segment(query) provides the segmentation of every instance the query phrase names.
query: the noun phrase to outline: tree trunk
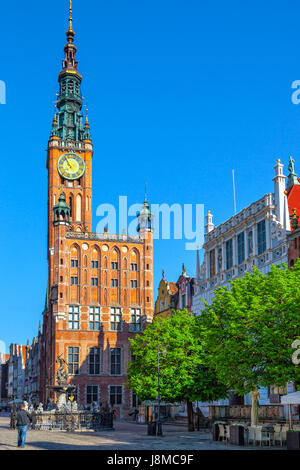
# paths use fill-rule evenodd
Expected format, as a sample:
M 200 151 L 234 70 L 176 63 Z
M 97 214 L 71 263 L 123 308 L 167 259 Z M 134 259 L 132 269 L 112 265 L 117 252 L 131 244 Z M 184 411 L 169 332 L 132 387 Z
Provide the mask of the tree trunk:
M 195 430 L 194 427 L 194 416 L 193 407 L 193 403 L 187 400 L 187 404 L 188 422 L 188 430 L 189 432 L 193 432 Z
M 258 419 L 258 407 L 259 393 L 257 388 L 251 392 L 252 407 L 251 408 L 251 426 L 257 426 L 259 422 Z

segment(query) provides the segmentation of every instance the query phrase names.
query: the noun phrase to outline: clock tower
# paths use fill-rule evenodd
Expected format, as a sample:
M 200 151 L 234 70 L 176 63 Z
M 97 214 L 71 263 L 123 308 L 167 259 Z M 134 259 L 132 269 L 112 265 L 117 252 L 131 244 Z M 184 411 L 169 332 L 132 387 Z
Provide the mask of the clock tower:
M 58 76 L 59 92 L 57 96 L 57 111 L 54 116 L 51 135 L 48 145 L 47 163 L 48 177 L 48 260 L 50 251 L 54 246 L 53 208 L 58 202 L 61 192 L 63 192 L 66 202 L 70 208 L 70 223 L 73 231 L 91 231 L 92 225 L 92 161 L 93 149 L 90 132 L 90 128 L 87 114 L 83 125 L 82 105 L 83 100 L 80 89 L 82 77 L 78 70 L 78 63 L 76 59 L 76 47 L 73 42 L 75 34 L 72 22 L 72 2 L 70 2 L 69 19 L 69 26 L 66 33 L 67 43 L 64 48 L 65 56 L 62 63 L 62 69 Z
M 136 395 L 124 386 L 128 362 L 131 358 L 130 341 L 152 321 L 153 313 L 153 230 L 152 215 L 146 197 L 138 216 L 139 223 L 136 235 L 101 233 L 92 233 L 92 163 L 93 149 L 88 118 L 82 119 L 82 97 L 80 89 L 82 77 L 78 71 L 72 16 L 72 5 L 70 1 L 69 26 L 66 33 L 67 43 L 64 48 L 65 55 L 58 78 L 59 90 L 47 152 L 48 191 L 48 285 L 43 320 L 42 345 L 40 359 L 40 401 L 44 403 L 56 398 L 53 388 L 57 383 L 58 357 L 63 357 L 68 364 L 68 381 L 76 387 L 76 401 L 85 406 L 106 401 L 114 407 L 119 417 L 126 416 L 138 403 Z

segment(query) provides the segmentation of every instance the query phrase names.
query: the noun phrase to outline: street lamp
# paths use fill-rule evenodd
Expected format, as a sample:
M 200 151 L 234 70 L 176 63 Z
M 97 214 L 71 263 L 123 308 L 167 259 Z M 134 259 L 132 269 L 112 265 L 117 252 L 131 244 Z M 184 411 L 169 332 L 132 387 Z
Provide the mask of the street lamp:
M 70 397 L 69 395 L 69 399 L 71 403 L 71 430 L 73 433 L 74 429 L 74 425 L 73 410 L 73 401 L 75 397 L 73 396 L 75 395 L 71 395 Z
M 161 436 L 163 435 L 162 431 L 162 427 L 160 411 L 160 403 L 161 399 L 160 392 L 160 354 L 166 355 L 166 351 L 165 347 L 163 351 L 160 351 L 160 348 L 158 344 L 158 412 L 157 431 L 157 436 Z

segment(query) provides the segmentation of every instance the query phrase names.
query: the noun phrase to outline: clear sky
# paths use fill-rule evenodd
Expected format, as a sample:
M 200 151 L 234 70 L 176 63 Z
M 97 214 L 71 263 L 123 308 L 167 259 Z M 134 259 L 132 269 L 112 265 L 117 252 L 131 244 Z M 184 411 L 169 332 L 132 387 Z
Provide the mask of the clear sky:
M 73 0 L 73 12 L 79 70 L 83 75 L 82 94 L 87 99 L 94 147 L 93 172 L 93 231 L 97 225 L 96 208 L 101 203 L 118 204 L 118 195 L 127 195 L 129 204 L 143 201 L 145 180 L 148 184 L 149 203 L 205 204 L 205 213 L 210 208 L 217 226 L 233 214 L 232 168 L 235 172 L 237 207 L 238 211 L 273 189 L 274 166 L 278 157 L 284 162 L 286 175 L 289 154 L 294 156 L 296 170 L 300 175 L 300 151 L 299 147 L 300 107 L 291 102 L 292 82 L 300 78 L 300 40 L 299 27 L 300 7 L 298 1 L 223 1 L 205 2 L 198 0 L 85 0 Z M 57 79 L 61 66 L 68 22 L 68 0 L 53 0 L 49 2 L 17 0 L 13 2 L 2 2 L 0 37 L 1 49 L 0 78 L 7 86 L 7 105 L 0 105 L 1 200 L 0 341 L 25 343 L 36 335 L 43 308 L 47 278 L 46 247 L 47 188 L 46 151 L 53 115 L 53 107 L 58 86 Z M 156 240 L 154 247 L 154 296 L 164 267 L 167 280 L 177 281 L 184 261 L 188 275 L 195 275 L 195 251 L 185 251 L 185 240 Z

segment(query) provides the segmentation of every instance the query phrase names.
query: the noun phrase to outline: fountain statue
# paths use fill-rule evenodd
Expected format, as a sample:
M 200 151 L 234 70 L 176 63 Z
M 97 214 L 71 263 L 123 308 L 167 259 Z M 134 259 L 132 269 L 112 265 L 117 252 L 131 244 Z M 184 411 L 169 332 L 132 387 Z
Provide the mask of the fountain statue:
M 69 376 L 67 370 L 68 364 L 62 356 L 60 354 L 57 358 L 56 363 L 60 363 L 56 373 L 56 377 L 57 385 L 50 385 L 46 387 L 53 391 L 57 394 L 57 400 L 56 407 L 57 411 L 62 411 L 66 408 L 67 404 L 67 397 L 68 393 L 73 393 L 76 388 L 75 385 L 68 384 L 68 380 Z

